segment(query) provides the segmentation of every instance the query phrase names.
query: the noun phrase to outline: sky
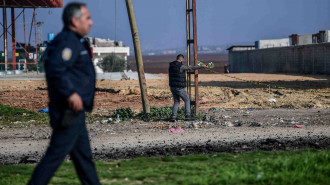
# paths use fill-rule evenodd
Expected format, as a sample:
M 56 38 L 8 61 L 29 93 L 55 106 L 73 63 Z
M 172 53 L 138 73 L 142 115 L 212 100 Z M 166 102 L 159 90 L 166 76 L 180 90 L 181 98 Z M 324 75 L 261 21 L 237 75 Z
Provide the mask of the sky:
M 197 4 L 197 41 L 199 46 L 208 45 L 208 46 L 241 44 L 249 44 L 253 45 L 255 40 L 283 38 L 287 38 L 291 34 L 307 34 L 316 33 L 322 30 L 330 30 L 330 0 L 196 0 Z M 158 49 L 183 48 L 186 46 L 186 35 L 185 0 L 132 0 L 136 18 L 141 45 L 143 50 Z M 91 13 L 94 24 L 91 32 L 88 36 L 103 38 L 108 38 L 119 41 L 123 41 L 124 45 L 133 46 L 125 0 L 77 0 L 86 3 Z M 37 10 L 37 21 L 45 22 L 42 27 L 43 39 L 47 40 L 47 33 L 53 33 L 57 34 L 63 28 L 61 18 L 62 8 L 50 9 L 41 8 Z M 21 15 L 16 22 L 16 34 L 19 41 L 24 42 L 23 31 L 23 19 Z M 32 16 L 32 8 L 26 11 L 26 21 L 30 25 Z M 0 49 L 3 50 L 2 37 L 0 40 Z M 16 16 L 20 13 L 21 9 L 15 9 Z M 8 22 L 10 22 L 10 11 L 8 8 Z M 64 5 L 70 2 L 70 0 L 64 0 Z M 34 43 L 34 31 L 31 39 Z M 26 26 L 29 33 L 29 25 Z

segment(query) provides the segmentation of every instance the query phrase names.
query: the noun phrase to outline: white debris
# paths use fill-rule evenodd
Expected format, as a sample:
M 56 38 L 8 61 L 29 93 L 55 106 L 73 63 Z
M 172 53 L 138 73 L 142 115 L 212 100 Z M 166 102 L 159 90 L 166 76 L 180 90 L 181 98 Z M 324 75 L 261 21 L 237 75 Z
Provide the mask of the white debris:
M 273 99 L 269 99 L 269 102 L 274 102 L 275 104 L 276 100 L 275 98 Z

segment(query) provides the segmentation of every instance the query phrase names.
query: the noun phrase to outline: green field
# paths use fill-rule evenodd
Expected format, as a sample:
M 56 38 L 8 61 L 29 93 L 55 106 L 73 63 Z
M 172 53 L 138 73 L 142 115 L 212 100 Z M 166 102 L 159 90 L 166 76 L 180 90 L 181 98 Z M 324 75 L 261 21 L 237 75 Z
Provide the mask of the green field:
M 96 165 L 102 184 L 290 184 L 294 185 L 299 184 L 330 184 L 330 150 L 316 151 L 318 150 L 306 150 L 302 151 L 285 151 L 273 152 L 258 151 L 236 154 L 228 154 L 224 153 L 204 155 L 193 155 L 174 157 L 163 157 L 137 158 L 128 160 L 110 161 L 97 161 Z M 26 184 L 35 166 L 33 165 L 6 165 L 0 167 L 0 185 L 13 185 Z M 52 179 L 50 184 L 56 184 L 60 185 L 69 184 L 80 184 L 73 166 L 72 162 L 65 162 L 60 168 Z

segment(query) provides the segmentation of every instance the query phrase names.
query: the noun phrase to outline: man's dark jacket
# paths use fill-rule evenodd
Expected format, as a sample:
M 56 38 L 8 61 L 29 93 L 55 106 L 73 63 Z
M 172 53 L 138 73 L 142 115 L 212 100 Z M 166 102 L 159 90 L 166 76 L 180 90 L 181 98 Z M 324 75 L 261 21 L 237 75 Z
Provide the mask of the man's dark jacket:
M 180 71 L 181 66 L 183 65 L 182 62 L 174 61 L 170 63 L 169 68 L 169 85 L 170 87 L 179 88 L 185 88 L 186 86 L 186 76 L 185 71 Z

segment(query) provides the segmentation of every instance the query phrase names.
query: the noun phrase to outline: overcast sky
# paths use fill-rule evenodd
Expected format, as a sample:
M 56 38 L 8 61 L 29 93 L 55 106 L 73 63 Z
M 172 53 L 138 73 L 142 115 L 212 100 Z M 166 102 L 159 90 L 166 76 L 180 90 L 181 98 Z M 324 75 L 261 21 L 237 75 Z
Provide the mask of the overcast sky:
M 254 40 L 280 38 L 286 38 L 291 34 L 295 33 L 300 34 L 311 33 L 315 33 L 321 30 L 330 30 L 330 0 L 197 0 L 197 17 L 198 45 L 217 45 L 247 43 L 254 44 Z M 137 22 L 142 49 L 161 49 L 185 47 L 186 43 L 185 16 L 185 0 L 132 0 Z M 94 25 L 89 36 L 114 39 L 115 37 L 115 0 L 79 0 L 86 3 L 91 12 Z M 61 31 L 62 27 L 61 17 L 62 9 L 58 8 L 56 9 L 37 9 L 37 21 L 43 21 L 44 24 L 42 28 L 44 41 L 47 39 L 47 33 L 54 32 L 55 34 Z M 116 39 L 124 42 L 124 45 L 133 46 L 132 41 L 126 7 L 124 0 L 116 0 L 117 8 L 116 19 L 117 24 Z M 23 31 L 23 20 L 21 16 L 17 21 L 16 28 L 16 34 L 19 41 L 24 42 Z M 27 23 L 31 23 L 32 13 L 32 9 L 26 10 L 26 17 Z M 22 9 L 16 9 L 16 16 Z M 64 0 L 64 5 L 72 1 Z M 10 10 L 8 9 L 8 19 L 10 16 Z M 3 48 L 2 37 L 0 47 Z M 31 40 L 34 40 L 34 31 Z

